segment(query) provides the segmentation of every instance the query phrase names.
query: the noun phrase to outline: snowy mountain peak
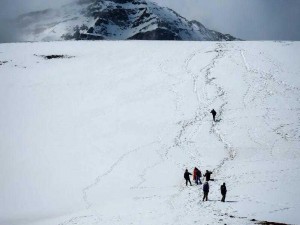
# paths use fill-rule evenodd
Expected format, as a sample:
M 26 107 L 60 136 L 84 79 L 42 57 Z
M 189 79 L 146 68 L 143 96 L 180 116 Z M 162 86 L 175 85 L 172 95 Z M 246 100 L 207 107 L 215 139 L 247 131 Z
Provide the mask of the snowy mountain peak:
M 196 21 L 189 21 L 174 11 L 168 8 L 159 6 L 155 3 L 145 0 L 78 0 L 77 2 L 65 5 L 59 9 L 51 9 L 25 14 L 18 17 L 17 22 L 20 28 L 22 35 L 22 40 L 27 41 L 73 40 L 81 40 L 85 39 L 90 40 L 124 40 L 128 39 L 147 40 L 189 40 L 224 41 L 238 40 L 230 35 L 226 35 L 206 28 L 200 23 Z

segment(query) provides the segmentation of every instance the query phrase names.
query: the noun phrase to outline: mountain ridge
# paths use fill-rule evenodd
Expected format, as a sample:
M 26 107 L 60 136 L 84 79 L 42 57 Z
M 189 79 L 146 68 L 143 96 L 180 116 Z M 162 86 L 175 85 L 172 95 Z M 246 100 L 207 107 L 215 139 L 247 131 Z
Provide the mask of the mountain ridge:
M 59 9 L 48 9 L 32 12 L 20 16 L 15 20 L 20 31 L 21 39 L 25 41 L 45 41 L 68 40 L 181 40 L 204 41 L 228 41 L 241 40 L 228 34 L 223 34 L 217 31 L 208 29 L 199 22 L 194 20 L 190 21 L 183 17 L 173 10 L 166 7 L 162 7 L 153 2 L 146 0 L 82 0 L 77 1 L 63 6 Z

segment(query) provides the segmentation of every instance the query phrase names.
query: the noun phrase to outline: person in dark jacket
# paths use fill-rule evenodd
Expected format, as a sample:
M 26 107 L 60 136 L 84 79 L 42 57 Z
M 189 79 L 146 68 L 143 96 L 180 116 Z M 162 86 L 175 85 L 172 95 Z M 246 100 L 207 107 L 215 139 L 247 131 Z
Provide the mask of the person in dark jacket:
M 186 187 L 188 185 L 188 181 L 192 187 L 192 185 L 190 179 L 190 177 L 189 176 L 193 174 L 189 173 L 187 169 L 186 170 L 184 174 L 184 177 L 186 181 Z
M 225 183 L 223 183 L 223 186 L 222 184 L 220 188 L 222 197 L 221 201 L 224 202 L 225 202 L 225 201 L 227 190 Z
M 204 200 L 208 201 L 209 186 L 208 182 L 206 181 L 203 186 L 203 202 Z
M 196 175 L 196 183 L 198 184 L 202 184 L 201 180 L 202 174 L 200 170 L 198 169 L 197 168 Z
M 216 112 L 213 108 L 210 113 L 211 113 L 213 117 L 213 121 L 215 122 L 215 117 L 217 113 Z
M 212 173 L 211 171 L 206 170 L 206 174 L 205 172 L 204 177 L 206 177 L 206 181 L 209 181 Z

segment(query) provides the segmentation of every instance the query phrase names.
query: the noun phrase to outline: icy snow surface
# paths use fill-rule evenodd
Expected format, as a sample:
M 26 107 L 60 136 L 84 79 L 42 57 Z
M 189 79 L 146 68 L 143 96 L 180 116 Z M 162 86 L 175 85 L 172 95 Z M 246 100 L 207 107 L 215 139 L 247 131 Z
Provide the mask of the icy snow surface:
M 76 42 L 0 44 L 0 225 L 52 225 L 171 224 L 253 224 L 252 219 L 300 224 L 300 149 L 299 145 L 300 137 L 300 85 L 299 42 L 152 42 L 135 41 L 121 42 Z M 191 172 L 195 165 L 203 171 L 212 169 L 214 181 L 210 182 L 209 202 L 202 202 L 201 186 L 184 186 L 183 173 L 187 167 Z M 227 202 L 222 203 L 219 188 L 224 181 L 227 185 Z M 40 56 L 56 55 L 75 56 L 48 60 Z M 210 111 L 213 107 L 217 112 L 217 122 L 212 122 Z

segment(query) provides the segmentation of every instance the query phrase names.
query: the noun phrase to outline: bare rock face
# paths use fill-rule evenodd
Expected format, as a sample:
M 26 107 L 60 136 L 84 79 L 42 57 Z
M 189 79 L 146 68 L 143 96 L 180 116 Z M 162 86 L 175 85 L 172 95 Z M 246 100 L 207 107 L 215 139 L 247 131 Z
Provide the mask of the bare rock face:
M 161 7 L 151 1 L 145 0 L 78 0 L 77 2 L 63 6 L 59 9 L 49 9 L 37 12 L 28 13 L 18 17 L 17 22 L 20 28 L 20 32 L 23 40 L 28 41 L 70 40 L 165 40 L 182 40 L 225 41 L 240 40 L 228 34 L 223 34 L 206 28 L 200 23 L 196 21 L 189 21 L 172 10 L 165 7 Z

